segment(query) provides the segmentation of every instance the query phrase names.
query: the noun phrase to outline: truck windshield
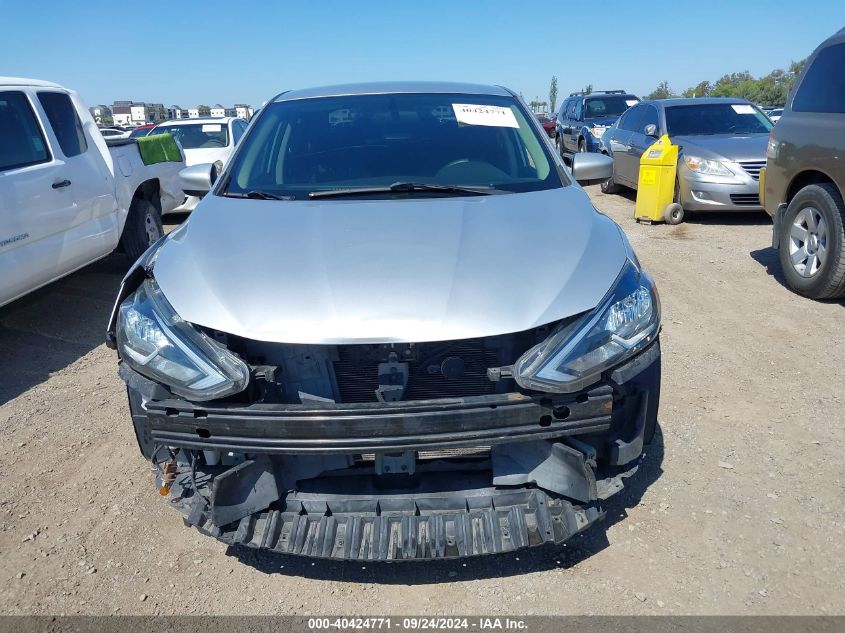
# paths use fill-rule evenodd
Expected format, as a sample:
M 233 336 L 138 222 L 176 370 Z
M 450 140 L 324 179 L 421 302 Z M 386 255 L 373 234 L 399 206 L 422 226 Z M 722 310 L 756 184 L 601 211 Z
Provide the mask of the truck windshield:
M 618 117 L 630 107 L 637 104 L 639 101 L 636 97 L 624 96 L 604 97 L 596 97 L 585 99 L 585 118 Z
M 268 104 L 244 141 L 220 190 L 223 195 L 244 195 L 257 192 L 301 200 L 320 192 L 365 188 L 384 189 L 397 182 L 424 185 L 491 187 L 509 192 L 535 191 L 563 186 L 545 140 L 536 132 L 526 113 L 514 98 L 490 95 L 412 93 L 340 96 L 284 101 Z M 402 187 L 403 196 L 438 195 L 434 187 Z M 314 195 L 326 199 L 334 197 Z
M 730 134 L 740 135 L 745 134 L 767 134 L 772 128 L 772 123 L 764 114 L 751 104 L 711 104 L 676 106 L 666 107 L 665 112 L 668 133 L 675 136 Z
M 168 125 L 155 128 L 154 134 L 169 133 L 181 144 L 183 149 L 222 148 L 228 146 L 228 132 L 226 123 L 197 123 Z

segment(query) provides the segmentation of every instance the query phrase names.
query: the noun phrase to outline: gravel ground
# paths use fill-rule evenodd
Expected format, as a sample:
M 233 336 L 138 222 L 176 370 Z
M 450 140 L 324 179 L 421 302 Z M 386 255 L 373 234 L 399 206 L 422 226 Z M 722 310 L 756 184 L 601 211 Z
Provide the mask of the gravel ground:
M 660 429 L 637 476 L 611 504 L 607 520 L 562 548 L 544 548 L 501 557 L 432 564 L 330 564 L 229 548 L 182 526 L 180 515 L 155 493 L 149 468 L 137 450 L 114 354 L 102 344 L 106 319 L 125 263 L 112 257 L 0 310 L 0 447 L 0 613 L 59 614 L 388 614 L 762 614 L 845 613 L 845 478 L 842 455 L 845 448 L 845 303 L 816 303 L 794 295 L 783 286 L 765 215 L 703 217 L 675 227 L 638 225 L 632 220 L 633 198 L 606 195 L 590 187 L 595 206 L 624 226 L 642 261 L 657 280 L 662 299 L 664 371 Z

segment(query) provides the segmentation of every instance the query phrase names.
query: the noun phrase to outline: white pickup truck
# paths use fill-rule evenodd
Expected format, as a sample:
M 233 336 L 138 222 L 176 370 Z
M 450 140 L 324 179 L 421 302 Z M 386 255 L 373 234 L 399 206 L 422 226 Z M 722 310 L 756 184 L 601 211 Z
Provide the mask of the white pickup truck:
M 88 110 L 76 93 L 53 83 L 28 79 L 0 77 L 0 306 L 120 249 L 134 259 L 163 234 L 161 216 L 186 200 L 177 175 L 184 166 L 184 154 L 178 149 L 178 160 L 145 164 L 135 140 L 105 142 Z

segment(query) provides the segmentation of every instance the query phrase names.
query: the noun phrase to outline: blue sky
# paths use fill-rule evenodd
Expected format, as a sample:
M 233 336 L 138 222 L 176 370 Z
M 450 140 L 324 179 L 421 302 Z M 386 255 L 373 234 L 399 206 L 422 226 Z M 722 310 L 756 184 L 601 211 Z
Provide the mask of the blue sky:
M 643 95 L 665 79 L 676 91 L 729 72 L 747 70 L 756 76 L 806 56 L 825 38 L 845 25 L 845 3 L 841 0 L 805 0 L 797 7 L 780 7 L 780 0 L 679 2 L 607 1 L 539 2 L 395 1 L 221 2 L 217 0 L 145 3 L 116 0 L 0 0 L 3 35 L 0 39 L 0 73 L 53 80 L 77 90 L 90 105 L 124 99 L 182 105 L 245 102 L 256 105 L 285 89 L 354 81 L 403 79 L 452 80 L 501 84 L 522 92 L 526 99 L 547 99 L 550 77 L 557 74 L 562 95 L 591 83 L 596 88 L 623 88 Z

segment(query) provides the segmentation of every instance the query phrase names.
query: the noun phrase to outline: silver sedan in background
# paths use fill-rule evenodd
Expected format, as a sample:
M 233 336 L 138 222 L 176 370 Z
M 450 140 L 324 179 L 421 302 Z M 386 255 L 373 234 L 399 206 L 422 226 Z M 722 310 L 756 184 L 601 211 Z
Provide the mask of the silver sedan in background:
M 647 100 L 629 109 L 605 132 L 603 140 L 604 151 L 614 158 L 614 175 L 601 187 L 604 192 L 611 193 L 620 185 L 636 189 L 640 158 L 644 151 L 663 134 L 668 134 L 673 144 L 680 145 L 675 200 L 687 211 L 748 211 L 763 210 L 759 198 L 759 174 L 766 161 L 766 143 L 773 124 L 757 107 L 745 100 L 726 98 Z

